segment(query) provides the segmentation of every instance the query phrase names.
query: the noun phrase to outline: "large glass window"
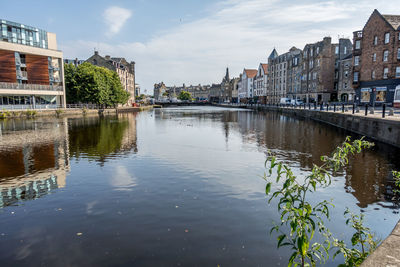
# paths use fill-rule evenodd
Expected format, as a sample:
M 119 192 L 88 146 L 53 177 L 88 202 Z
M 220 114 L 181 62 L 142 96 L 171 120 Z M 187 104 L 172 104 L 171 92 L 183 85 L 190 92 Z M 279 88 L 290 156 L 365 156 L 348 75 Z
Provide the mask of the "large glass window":
M 361 91 L 361 97 L 360 101 L 363 102 L 369 102 L 370 100 L 370 88 L 362 88 Z
M 375 102 L 385 102 L 386 98 L 386 91 L 387 93 L 386 87 L 378 87 L 376 88 L 375 97 Z
M 354 72 L 353 79 L 354 82 L 358 82 L 359 77 L 357 76 L 359 76 L 359 72 Z

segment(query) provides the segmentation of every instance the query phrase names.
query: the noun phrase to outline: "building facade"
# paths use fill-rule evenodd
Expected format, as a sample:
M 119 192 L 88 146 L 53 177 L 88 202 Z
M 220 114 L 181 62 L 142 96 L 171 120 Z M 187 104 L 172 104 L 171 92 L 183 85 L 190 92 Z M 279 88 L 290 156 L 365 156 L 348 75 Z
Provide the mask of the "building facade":
M 355 92 L 352 86 L 352 65 L 353 59 L 352 54 L 351 54 L 340 60 L 339 61 L 339 70 L 338 77 L 339 75 L 338 84 L 338 101 L 346 103 L 350 102 L 354 102 L 355 96 Z
M 286 80 L 287 88 L 287 97 L 291 99 L 294 99 L 301 100 L 301 87 L 302 65 L 302 50 L 299 49 L 295 47 L 292 47 L 289 51 L 287 59 L 287 76 Z
M 25 109 L 65 107 L 65 90 L 63 60 L 63 53 L 57 49 L 56 35 L 30 26 L 0 19 L 0 109 L 22 108 Z
M 254 96 L 257 98 L 257 102 L 260 103 L 265 104 L 266 102 L 266 95 L 268 83 L 268 64 L 260 63 L 258 69 L 257 74 L 255 80 Z
M 238 96 L 241 102 L 247 103 L 248 102 L 253 101 L 254 93 L 255 79 L 257 74 L 257 70 L 255 69 L 244 69 L 242 74 L 240 83 L 239 88 Z
M 94 65 L 104 67 L 116 72 L 117 72 L 124 90 L 128 92 L 131 95 L 126 105 L 131 106 L 135 101 L 135 61 L 128 62 L 125 58 L 121 58 L 111 57 L 107 55 L 103 57 L 99 55 L 98 51 L 95 51 L 94 55 L 93 55 L 85 61 Z
M 356 102 L 359 103 L 374 105 L 384 103 L 392 103 L 396 87 L 400 89 L 400 15 L 381 15 L 378 10 L 374 10 L 364 27 L 362 31 L 357 31 L 353 33 L 353 70 L 352 74 L 353 78 L 353 84 L 356 94 Z
M 269 77 L 268 87 L 267 91 L 266 98 L 267 103 L 271 104 L 275 104 L 280 102 L 281 98 L 286 98 L 287 96 L 287 65 L 288 53 L 280 55 L 277 52 L 274 48 L 268 59 Z

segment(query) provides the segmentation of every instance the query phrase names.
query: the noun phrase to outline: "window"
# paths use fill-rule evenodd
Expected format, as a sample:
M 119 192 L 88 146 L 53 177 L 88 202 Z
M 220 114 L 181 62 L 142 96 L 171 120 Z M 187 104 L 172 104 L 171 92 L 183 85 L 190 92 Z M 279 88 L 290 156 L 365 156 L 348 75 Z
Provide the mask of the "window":
M 373 56 L 373 62 L 377 61 L 376 60 L 376 53 L 374 53 Z
M 358 80 L 359 72 L 354 72 L 353 79 L 354 82 L 358 82 Z
M 374 79 L 375 79 L 375 71 L 374 69 L 371 73 L 371 78 Z
M 374 40 L 373 44 L 376 45 L 378 44 L 378 37 L 376 36 L 374 36 Z
M 387 44 L 389 43 L 390 37 L 390 33 L 385 33 L 384 39 L 384 43 Z
M 317 47 L 316 52 L 318 56 L 319 53 L 319 47 Z M 399 36 L 400 36 L 400 35 L 399 34 Z
M 355 56 L 354 59 L 354 65 L 357 66 L 359 65 L 359 59 L 360 57 L 359 56 Z
M 384 68 L 383 74 L 383 78 L 386 79 L 388 78 L 388 68 Z
M 310 52 L 310 57 L 313 57 L 313 49 L 311 49 Z
M 344 53 L 346 56 L 347 52 L 347 47 L 344 47 Z
M 337 45 L 335 48 L 335 53 L 336 55 L 339 54 L 339 47 Z
M 395 76 L 396 78 L 400 78 L 400 67 L 396 67 L 396 72 Z
M 385 50 L 383 54 L 383 61 L 385 62 L 389 61 L 388 60 L 389 51 L 387 50 Z
M 346 83 L 344 83 L 344 89 L 347 89 L 348 88 L 348 84 Z
M 344 72 L 344 75 L 347 79 L 348 75 L 348 71 L 346 69 Z
M 400 48 L 398 48 L 397 53 L 397 59 L 400 59 Z
M 361 47 L 361 41 L 359 40 L 358 39 L 355 43 L 355 49 L 360 49 Z

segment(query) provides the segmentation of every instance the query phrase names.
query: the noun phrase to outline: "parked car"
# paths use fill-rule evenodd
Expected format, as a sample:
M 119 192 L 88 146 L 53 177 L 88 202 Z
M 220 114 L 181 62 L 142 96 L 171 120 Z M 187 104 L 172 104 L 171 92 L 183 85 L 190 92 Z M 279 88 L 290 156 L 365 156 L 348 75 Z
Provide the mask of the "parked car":
M 291 104 L 291 99 L 289 98 L 281 98 L 280 100 L 280 104 L 284 104 L 288 105 Z
M 291 100 L 291 105 L 296 106 L 303 105 L 304 104 L 302 100 L 294 99 Z

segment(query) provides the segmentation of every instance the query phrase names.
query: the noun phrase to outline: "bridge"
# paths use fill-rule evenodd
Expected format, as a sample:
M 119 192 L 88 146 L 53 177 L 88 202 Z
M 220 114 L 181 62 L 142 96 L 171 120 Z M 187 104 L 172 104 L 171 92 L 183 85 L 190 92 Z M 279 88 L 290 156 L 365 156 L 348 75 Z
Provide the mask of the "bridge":
M 155 102 L 155 105 L 158 105 L 163 107 L 182 106 L 203 106 L 210 105 L 210 103 L 208 102 Z

